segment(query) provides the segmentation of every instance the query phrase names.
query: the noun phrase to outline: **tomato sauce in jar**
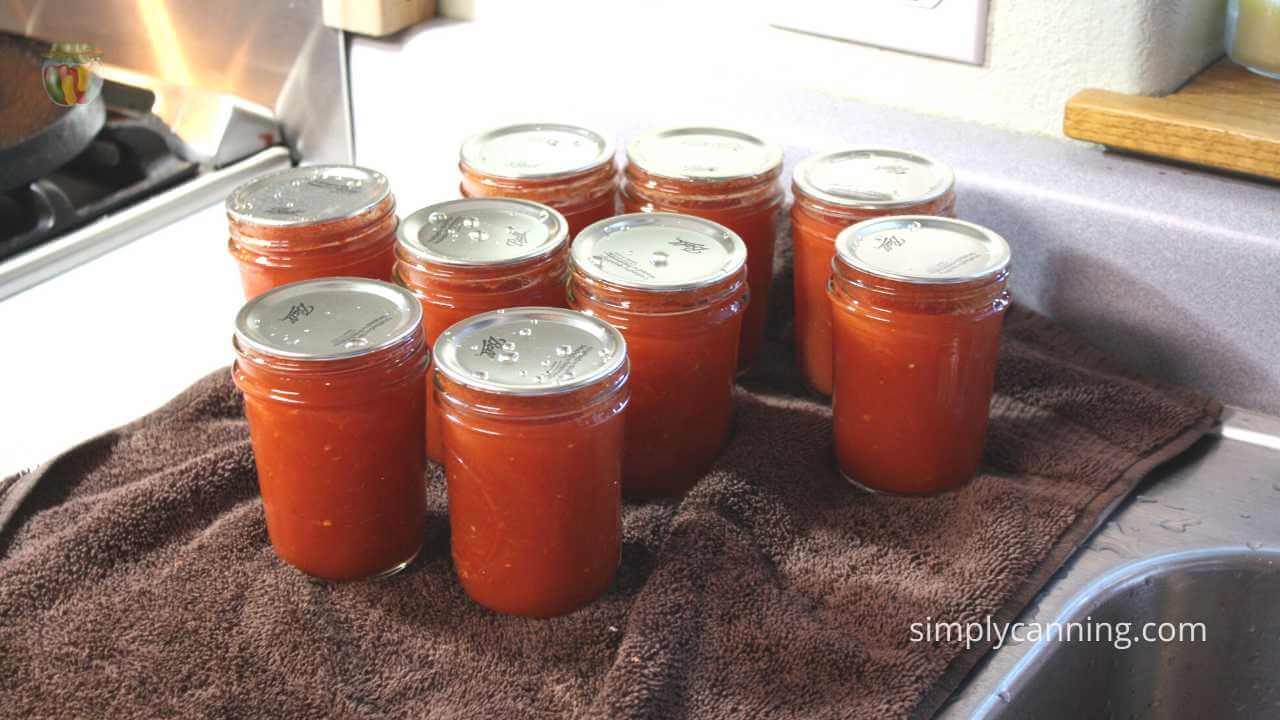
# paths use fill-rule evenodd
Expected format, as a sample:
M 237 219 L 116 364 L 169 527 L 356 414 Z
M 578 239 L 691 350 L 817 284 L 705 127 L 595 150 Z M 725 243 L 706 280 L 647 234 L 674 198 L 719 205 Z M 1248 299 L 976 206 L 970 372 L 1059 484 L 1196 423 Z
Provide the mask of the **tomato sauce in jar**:
M 453 561 L 462 586 L 477 603 L 499 612 L 532 617 L 548 617 L 569 613 L 607 591 L 621 557 L 621 470 L 624 419 L 628 402 L 628 366 L 626 342 L 615 328 L 583 314 L 557 308 L 512 308 L 474 316 L 447 329 L 436 342 L 436 396 L 442 416 Z
M 543 204 L 513 199 L 479 198 L 448 201 L 424 208 L 405 218 L 398 233 L 396 281 L 417 296 L 424 306 L 423 324 L 428 344 L 432 345 L 446 328 L 463 319 L 487 311 L 516 306 L 542 306 L 565 307 L 568 264 L 567 222 L 563 215 Z M 434 383 L 427 383 L 427 449 L 430 460 L 443 463 L 441 427 L 434 398 Z
M 856 149 L 811 157 L 798 164 L 793 174 L 794 200 L 791 211 L 791 229 L 794 252 L 794 330 L 798 361 L 810 386 L 824 395 L 832 394 L 832 327 L 827 291 L 835 250 L 835 238 L 844 228 L 867 219 L 889 215 L 920 214 L 949 217 L 955 212 L 954 175 L 948 165 L 915 153 L 886 149 Z
M 231 193 L 226 202 L 230 236 L 229 251 L 238 262 L 246 300 L 278 286 L 309 279 L 342 276 L 364 277 L 384 281 L 391 280 L 397 222 L 394 199 L 387 178 L 376 171 L 354 166 L 326 165 L 293 168 L 250 180 Z
M 409 292 L 384 282 L 355 278 L 332 278 L 295 283 L 266 292 L 246 304 L 236 318 L 234 378 L 243 395 L 270 541 L 279 557 L 307 574 L 336 581 L 388 575 L 404 568 L 419 553 L 424 537 L 426 494 L 424 438 L 426 372 L 430 360 L 421 325 L 422 307 Z
M 1003 238 L 985 228 L 953 219 L 925 216 L 900 216 L 865 221 L 840 232 L 829 294 L 834 329 L 834 440 L 840 470 L 850 481 L 871 490 L 908 494 L 930 494 L 958 487 L 975 475 L 983 450 L 1003 318 L 1010 300 L 1006 287 L 1011 250 Z
M 683 127 L 658 131 L 637 138 L 628 145 L 626 169 L 621 193 L 625 212 L 668 212 L 692 215 L 716 222 L 735 232 L 745 242 L 751 301 L 743 320 L 738 357 L 738 369 L 745 372 L 754 364 L 763 342 L 771 284 L 778 215 L 784 199 L 779 179 L 782 168 L 782 152 L 778 147 L 747 133 L 715 127 Z
M 738 340 L 747 303 L 747 248 L 736 234 L 719 224 L 696 217 L 664 213 L 636 213 L 609 219 L 586 228 L 573 243 L 570 305 L 612 324 L 626 337 L 631 366 L 631 406 L 628 411 L 623 462 L 623 492 L 640 495 L 675 495 L 687 490 L 708 471 L 729 437 Z
M 464 197 L 510 197 L 543 203 L 561 212 L 568 221 L 570 238 L 591 223 L 615 214 L 617 202 L 617 174 L 612 143 L 600 134 L 585 128 L 560 124 L 521 124 L 497 128 L 475 135 L 464 142 L 460 151 L 461 193 Z

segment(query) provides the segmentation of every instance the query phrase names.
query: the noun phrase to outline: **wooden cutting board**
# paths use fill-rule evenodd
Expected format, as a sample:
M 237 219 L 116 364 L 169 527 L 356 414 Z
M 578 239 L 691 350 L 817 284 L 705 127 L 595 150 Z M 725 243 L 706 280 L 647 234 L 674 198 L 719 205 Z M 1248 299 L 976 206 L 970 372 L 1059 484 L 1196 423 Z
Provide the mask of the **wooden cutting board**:
M 1256 75 L 1225 59 L 1212 65 L 1171 95 L 1160 97 L 1135 96 L 1095 89 L 1083 90 L 1068 101 L 1064 118 L 1064 133 L 1071 137 L 1140 153 L 1280 180 L 1280 82 Z

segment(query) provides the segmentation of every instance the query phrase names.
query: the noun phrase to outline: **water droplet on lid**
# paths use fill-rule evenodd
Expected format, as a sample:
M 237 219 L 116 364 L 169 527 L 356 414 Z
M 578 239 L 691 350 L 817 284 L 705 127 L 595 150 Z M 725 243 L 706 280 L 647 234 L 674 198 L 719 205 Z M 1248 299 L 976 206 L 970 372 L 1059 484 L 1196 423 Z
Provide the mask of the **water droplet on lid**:
M 488 372 L 482 369 L 478 369 L 473 371 L 473 375 L 477 378 L 482 380 L 488 378 Z
M 1256 541 L 1248 541 L 1246 544 L 1249 549 L 1255 551 L 1259 550 L 1263 547 L 1263 543 Z
M 564 372 L 560 377 L 560 379 L 565 381 L 570 380 L 574 378 L 574 372 Z
M 519 358 L 519 354 L 512 350 L 507 350 L 506 349 L 499 351 L 496 355 L 496 360 L 501 363 L 509 363 L 516 362 Z
M 918 221 L 913 221 L 908 224 L 908 229 L 913 230 L 918 230 L 922 228 L 922 224 Z
M 556 347 L 556 353 L 557 355 L 562 357 L 570 355 L 573 351 L 572 346 L 567 344 L 563 344 Z
M 545 359 L 540 362 L 541 366 L 545 367 L 549 367 L 552 363 L 553 362 L 549 359 Z
M 505 351 L 511 351 L 515 350 L 515 346 L 513 342 L 509 341 L 504 341 L 502 344 L 501 349 Z
M 467 217 L 463 219 L 463 226 L 469 228 L 479 227 L 480 223 L 479 218 L 471 217 Z
M 523 370 L 519 370 L 518 372 L 518 376 L 522 377 L 526 377 L 527 375 L 527 371 Z
M 469 347 L 470 350 L 474 352 L 478 352 L 480 350 L 480 346 L 478 344 L 474 344 Z
M 667 252 L 659 250 L 652 253 L 649 259 L 651 265 L 658 267 L 666 267 L 669 263 L 669 255 Z
M 302 180 L 300 179 L 295 179 L 290 182 L 291 187 L 300 187 L 302 184 Z
M 546 220 L 551 216 L 548 212 L 544 210 L 539 212 L 538 218 L 542 220 Z
M 613 351 L 608 348 L 603 348 L 598 351 L 599 357 L 603 359 L 608 359 L 613 355 Z
M 291 209 L 295 207 L 295 203 L 292 201 L 286 201 L 284 205 L 287 208 Z
M 532 335 L 532 328 L 522 328 L 517 331 L 517 335 L 527 337 Z
M 436 211 L 429 214 L 428 219 L 428 223 L 436 224 L 444 221 L 448 219 L 448 215 L 443 212 Z
M 366 346 L 368 344 L 368 340 L 364 338 L 354 338 L 343 343 L 343 347 L 349 349 Z

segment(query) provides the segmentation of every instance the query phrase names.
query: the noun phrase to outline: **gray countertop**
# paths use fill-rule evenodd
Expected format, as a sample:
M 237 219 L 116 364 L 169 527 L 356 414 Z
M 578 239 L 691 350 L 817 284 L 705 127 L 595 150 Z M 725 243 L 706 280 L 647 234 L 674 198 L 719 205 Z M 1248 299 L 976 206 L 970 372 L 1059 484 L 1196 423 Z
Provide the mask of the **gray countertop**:
M 953 164 L 958 177 L 959 215 L 1005 234 L 1014 250 L 1013 291 L 1016 299 L 1061 321 L 1137 371 L 1200 389 L 1230 404 L 1280 414 L 1280 278 L 1280 186 L 1108 152 L 1079 142 L 1020 134 L 826 96 L 801 87 L 802 78 L 785 82 L 744 69 L 741 55 L 712 53 L 694 70 L 658 56 L 644 66 L 614 66 L 585 57 L 582 46 L 545 38 L 538 51 L 521 53 L 518 71 L 504 52 L 476 53 L 477 47 L 500 48 L 511 32 L 500 23 L 436 21 L 384 40 L 354 38 L 351 62 L 357 160 L 389 174 L 404 212 L 457 194 L 457 151 L 464 136 L 501 123 L 538 118 L 582 123 L 612 136 L 620 146 L 644 130 L 697 120 L 741 126 L 784 145 L 788 170 L 809 154 L 854 146 L 897 146 L 925 152 Z M 403 68 L 423 68 L 431 76 L 424 92 L 402 92 Z M 430 73 L 430 69 L 455 67 L 466 57 L 465 71 Z

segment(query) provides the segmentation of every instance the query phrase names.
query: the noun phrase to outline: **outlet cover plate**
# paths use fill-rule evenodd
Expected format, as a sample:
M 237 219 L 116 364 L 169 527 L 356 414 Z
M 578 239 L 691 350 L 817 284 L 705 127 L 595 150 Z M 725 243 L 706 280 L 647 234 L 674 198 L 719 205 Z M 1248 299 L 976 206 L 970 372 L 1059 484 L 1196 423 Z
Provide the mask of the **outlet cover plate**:
M 988 0 L 784 0 L 771 4 L 770 23 L 779 28 L 950 60 L 979 65 L 985 61 L 988 9 Z

